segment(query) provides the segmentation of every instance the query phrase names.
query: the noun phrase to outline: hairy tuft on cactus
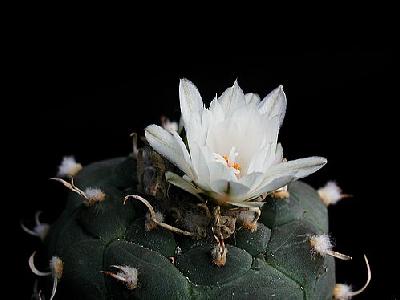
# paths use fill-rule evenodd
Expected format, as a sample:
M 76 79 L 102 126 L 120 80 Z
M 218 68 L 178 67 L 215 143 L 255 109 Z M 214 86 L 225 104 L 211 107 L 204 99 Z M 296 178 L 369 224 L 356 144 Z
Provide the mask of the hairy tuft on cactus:
M 335 283 L 335 257 L 346 261 L 352 258 L 334 250 L 328 231 L 328 205 L 347 197 L 333 181 L 317 191 L 299 180 L 315 172 L 327 163 L 325 158 L 315 156 L 288 161 L 283 157 L 283 147 L 278 141 L 279 130 L 285 116 L 287 101 L 281 85 L 262 100 L 254 93 L 245 94 L 236 82 L 206 108 L 196 87 L 189 80 L 181 79 L 179 86 L 179 95 L 182 118 L 179 124 L 162 116 L 161 126 L 152 124 L 145 128 L 145 143 L 139 147 L 134 133 L 133 153 L 127 157 L 113 158 L 83 166 L 72 157 L 64 157 L 55 180 L 70 190 L 64 211 L 54 225 L 40 223 L 38 213 L 33 230 L 21 223 L 23 230 L 43 240 L 48 253 L 39 253 L 51 263 L 37 268 L 34 260 L 35 252 L 28 261 L 34 275 L 52 280 L 42 279 L 36 298 L 41 299 L 43 293 L 49 293 L 52 299 L 216 299 L 222 298 L 259 299 L 348 299 L 363 291 L 372 277 L 367 258 L 368 282 L 358 291 L 354 292 L 346 285 Z M 51 270 L 41 273 L 42 268 Z

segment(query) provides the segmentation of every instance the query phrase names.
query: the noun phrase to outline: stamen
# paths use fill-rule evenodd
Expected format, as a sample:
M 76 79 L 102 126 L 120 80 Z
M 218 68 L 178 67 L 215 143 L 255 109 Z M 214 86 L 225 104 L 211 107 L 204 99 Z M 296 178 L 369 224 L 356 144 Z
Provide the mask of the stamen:
M 237 161 L 236 163 L 236 158 L 239 154 L 235 151 L 235 147 L 232 147 L 229 153 L 229 155 L 225 154 L 221 156 L 220 154 L 214 153 L 214 157 L 216 161 L 223 163 L 228 167 L 233 169 L 235 175 L 239 175 L 241 170 L 241 167 L 239 163 Z

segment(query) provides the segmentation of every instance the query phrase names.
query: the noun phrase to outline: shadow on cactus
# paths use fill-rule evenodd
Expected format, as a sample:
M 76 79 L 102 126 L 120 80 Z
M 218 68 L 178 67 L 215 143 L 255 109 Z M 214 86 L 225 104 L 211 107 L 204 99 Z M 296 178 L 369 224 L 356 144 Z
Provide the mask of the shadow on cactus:
M 71 191 L 64 212 L 50 228 L 36 217 L 36 225 L 32 230 L 23 225 L 25 232 L 43 239 L 48 253 L 37 253 L 40 258 L 50 260 L 50 264 L 36 267 L 33 254 L 28 261 L 33 273 L 53 280 L 43 280 L 35 285 L 35 299 L 44 299 L 44 293 L 59 299 L 212 299 L 223 298 L 254 299 L 348 299 L 363 291 L 369 283 L 371 275 L 367 259 L 368 281 L 359 291 L 352 291 L 348 285 L 336 284 L 334 258 L 350 261 L 351 257 L 335 251 L 328 235 L 328 206 L 346 197 L 333 181 L 317 191 L 298 180 L 317 171 L 327 162 L 319 156 L 286 161 L 278 135 L 286 110 L 286 98 L 281 85 L 262 100 L 255 94 L 244 94 L 236 82 L 206 108 L 196 87 L 189 80 L 180 80 L 179 94 L 182 117 L 179 125 L 163 117 L 162 126 L 150 125 L 145 130 L 145 137 L 138 142 L 135 134 L 133 152 L 129 157 L 115 158 L 82 166 L 72 157 L 63 158 L 56 180 Z

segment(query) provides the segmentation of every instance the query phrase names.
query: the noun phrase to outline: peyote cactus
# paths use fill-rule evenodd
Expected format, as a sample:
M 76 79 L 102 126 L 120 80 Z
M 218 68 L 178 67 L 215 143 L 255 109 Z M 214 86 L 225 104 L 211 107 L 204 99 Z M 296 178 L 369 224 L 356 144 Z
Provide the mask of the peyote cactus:
M 69 196 L 65 211 L 51 228 L 46 240 L 49 257 L 56 256 L 61 258 L 64 263 L 64 268 L 56 296 L 68 299 L 179 299 L 254 298 L 301 299 L 305 296 L 310 299 L 331 299 L 335 281 L 335 266 L 333 257 L 313 255 L 309 239 L 310 235 L 327 233 L 328 227 L 327 209 L 320 200 L 317 192 L 305 183 L 295 182 L 289 185 L 289 199 L 269 198 L 263 208 L 255 232 L 239 227 L 226 241 L 228 251 L 225 266 L 221 267 L 212 264 L 211 250 L 215 245 L 214 240 L 201 239 L 175 234 L 159 226 L 149 231 L 145 230 L 147 208 L 141 202 L 127 201 L 124 206 L 123 196 L 137 192 L 137 161 L 132 157 L 97 162 L 84 167 L 75 178 L 74 183 L 78 188 L 97 187 L 106 194 L 105 200 L 88 207 L 84 204 L 80 195 L 73 193 Z M 196 198 L 181 194 L 176 190 L 169 190 L 169 198 L 154 197 L 152 203 L 155 208 L 163 213 L 165 219 L 172 221 L 178 213 L 176 201 L 198 202 Z M 137 288 L 131 289 L 101 271 L 112 271 L 111 265 L 130 266 L 138 270 Z M 149 170 L 140 176 L 150 179 L 144 189 L 158 184 L 160 170 L 148 166 Z M 162 187 L 153 191 L 153 195 L 167 192 Z M 184 212 L 196 217 L 198 209 Z M 187 225 L 181 221 L 181 229 L 192 229 Z M 159 163 L 164 162 L 157 154 L 151 153 L 159 159 Z M 180 199 L 170 199 L 175 196 Z
M 196 121 L 195 103 L 198 92 L 190 82 L 183 80 L 180 87 L 181 106 L 184 120 L 186 146 L 176 131 L 179 127 L 164 123 L 166 129 L 153 125 L 146 128 L 146 139 L 139 151 L 135 142 L 131 156 L 96 162 L 83 167 L 70 157 L 64 160 L 58 175 L 71 178 L 67 179 L 54 178 L 71 190 L 64 212 L 50 229 L 44 241 L 52 272 L 42 273 L 35 268 L 34 255 L 30 258 L 30 265 L 34 273 L 40 276 L 53 276 L 53 298 L 57 289 L 57 299 L 298 299 L 330 299 L 334 296 L 345 300 L 355 294 L 347 290 L 341 295 L 335 280 L 335 257 L 345 259 L 350 258 L 334 251 L 328 237 L 328 216 L 327 205 L 338 200 L 342 196 L 340 190 L 328 187 L 318 192 L 305 183 L 295 180 L 314 172 L 325 164 L 326 159 L 315 157 L 287 162 L 282 158 L 282 148 L 276 141 L 286 106 L 286 100 L 281 87 L 274 91 L 261 103 L 255 94 L 243 95 L 243 106 L 259 105 L 261 115 L 275 131 L 253 148 L 267 151 L 269 156 L 261 156 L 250 162 L 235 152 L 247 150 L 239 145 L 215 146 L 213 160 L 196 160 L 196 154 L 205 156 L 206 148 L 197 149 L 203 130 L 196 136 L 187 116 Z M 233 87 L 222 95 L 218 105 L 235 116 L 234 100 L 241 102 L 241 91 L 236 82 Z M 24 229 L 43 238 L 44 234 Z M 226 99 L 232 102 L 224 108 Z M 244 133 L 234 127 L 236 134 Z M 42 299 L 39 291 L 35 297 Z M 221 178 L 215 178 L 215 171 Z M 267 167 L 268 171 L 258 169 Z

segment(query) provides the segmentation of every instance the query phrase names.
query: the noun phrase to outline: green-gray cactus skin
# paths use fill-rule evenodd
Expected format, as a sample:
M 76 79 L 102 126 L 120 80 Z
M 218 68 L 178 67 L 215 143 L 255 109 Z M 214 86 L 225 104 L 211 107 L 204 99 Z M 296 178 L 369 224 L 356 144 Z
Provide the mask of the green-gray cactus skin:
M 179 236 L 159 227 L 151 231 L 144 231 L 146 209 L 142 203 L 135 201 L 122 202 L 125 195 L 137 193 L 137 162 L 132 156 L 93 163 L 83 168 L 76 176 L 74 182 L 79 188 L 92 187 L 100 188 L 107 195 L 105 200 L 90 207 L 83 205 L 81 197 L 71 192 L 64 211 L 51 229 L 45 242 L 49 257 L 56 255 L 64 261 L 64 272 L 58 286 L 56 299 L 242 299 L 332 299 L 332 293 L 335 283 L 335 265 L 333 257 L 323 257 L 313 254 L 308 240 L 309 235 L 328 233 L 328 210 L 321 202 L 316 191 L 306 184 L 298 181 L 289 185 L 290 198 L 286 199 L 269 199 L 263 207 L 257 230 L 252 232 L 237 227 L 235 234 L 226 241 L 228 249 L 226 266 L 220 267 L 212 264 L 210 254 L 213 244 L 203 240 L 194 240 L 189 237 Z M 127 289 L 125 285 L 101 272 L 111 270 L 110 265 L 127 265 L 138 269 L 138 287 L 132 290 Z M 175 257 L 175 262 L 171 262 L 170 257 Z

